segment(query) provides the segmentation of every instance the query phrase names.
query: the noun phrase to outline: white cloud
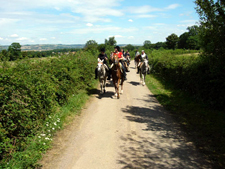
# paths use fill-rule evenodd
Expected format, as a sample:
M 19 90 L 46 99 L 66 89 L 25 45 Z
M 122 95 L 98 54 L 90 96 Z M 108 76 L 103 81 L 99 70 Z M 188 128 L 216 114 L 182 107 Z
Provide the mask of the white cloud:
M 43 41 L 47 41 L 47 38 L 41 38 L 38 40 Z
M 175 9 L 181 5 L 178 4 L 172 4 L 165 8 L 166 9 L 168 10 Z
M 152 6 L 144 5 L 146 6 L 136 7 L 130 7 L 126 10 L 131 13 L 141 14 L 153 12 L 158 11 L 162 11 L 162 9 L 158 8 L 150 7 Z
M 133 20 L 131 19 L 128 20 L 129 22 L 133 22 Z
M 158 17 L 156 15 L 152 15 L 144 14 L 146 15 L 142 14 L 144 15 L 137 15 L 138 18 L 151 18 Z
M 61 9 L 59 7 L 55 7 L 56 10 L 60 11 Z
M 96 26 L 83 28 L 75 29 L 69 33 L 74 34 L 89 34 L 89 33 L 93 34 L 108 33 L 110 32 L 110 34 L 123 33 L 125 33 L 134 32 L 138 30 L 137 28 L 132 28 L 134 27 L 128 28 L 121 27 L 111 26 L 104 26 L 100 25 Z
M 51 37 L 51 39 L 56 39 L 56 37 Z
M 94 25 L 90 23 L 89 23 L 88 23 L 85 25 L 90 27 Z
M 129 36 L 128 39 L 134 39 L 134 36 Z
M 29 39 L 25 37 L 20 37 L 22 38 L 17 38 L 16 40 L 20 41 L 24 41 Z
M 122 38 L 124 36 L 118 35 L 113 36 L 116 38 Z
M 16 37 L 20 37 L 16 34 L 13 34 L 9 36 L 15 38 Z
M 1 38 L 0 36 L 0 40 L 3 40 L 2 36 Z

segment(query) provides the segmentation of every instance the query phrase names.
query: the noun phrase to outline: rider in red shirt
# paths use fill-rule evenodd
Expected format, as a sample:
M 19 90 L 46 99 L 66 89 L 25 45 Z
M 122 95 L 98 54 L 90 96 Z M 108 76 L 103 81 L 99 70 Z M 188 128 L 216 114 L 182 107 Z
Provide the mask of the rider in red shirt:
M 124 66 L 122 62 L 123 58 L 123 55 L 121 51 L 120 52 L 120 48 L 121 47 L 117 46 L 113 49 L 115 49 L 115 52 L 114 53 L 118 54 L 119 61 L 120 61 L 122 66 L 124 78 L 124 80 L 127 80 L 126 75 L 126 71 Z

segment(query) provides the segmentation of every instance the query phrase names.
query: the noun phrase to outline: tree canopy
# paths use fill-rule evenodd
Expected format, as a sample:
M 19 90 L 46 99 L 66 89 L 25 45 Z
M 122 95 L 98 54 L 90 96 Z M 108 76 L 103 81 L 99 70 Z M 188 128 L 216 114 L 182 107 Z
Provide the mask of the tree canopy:
M 176 34 L 172 33 L 174 34 L 169 35 L 166 39 L 166 43 L 168 48 L 170 49 L 174 49 L 178 46 L 177 45 L 179 38 Z

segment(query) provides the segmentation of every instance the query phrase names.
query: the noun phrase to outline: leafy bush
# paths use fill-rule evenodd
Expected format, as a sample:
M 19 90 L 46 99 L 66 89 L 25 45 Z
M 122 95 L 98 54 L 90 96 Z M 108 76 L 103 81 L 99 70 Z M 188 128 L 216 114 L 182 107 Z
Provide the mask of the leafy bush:
M 36 135 L 37 131 L 40 131 L 45 123 L 49 116 L 53 116 L 57 106 L 65 104 L 68 100 L 69 96 L 76 94 L 82 89 L 87 88 L 93 79 L 93 74 L 96 63 L 96 58 L 89 52 L 80 52 L 75 55 L 63 56 L 60 58 L 40 60 L 31 61 L 31 59 L 14 62 L 11 66 L 0 68 L 0 159 L 3 166 L 12 156 L 15 152 L 22 151 L 26 148 L 27 139 L 28 140 Z
M 197 57 L 193 55 L 191 56 L 177 56 L 173 54 L 175 53 L 177 54 L 182 51 L 175 50 L 174 52 L 165 50 L 166 51 L 153 51 L 150 60 L 150 64 L 154 66 L 152 72 L 161 76 L 164 80 L 169 81 L 175 85 L 179 89 L 184 90 L 188 92 L 195 97 L 204 102 L 208 105 L 214 108 L 219 109 L 225 109 L 225 99 L 221 93 L 225 93 L 224 83 L 223 79 L 225 70 L 219 70 L 218 69 L 216 73 L 212 71 L 205 59 L 202 59 L 202 57 Z

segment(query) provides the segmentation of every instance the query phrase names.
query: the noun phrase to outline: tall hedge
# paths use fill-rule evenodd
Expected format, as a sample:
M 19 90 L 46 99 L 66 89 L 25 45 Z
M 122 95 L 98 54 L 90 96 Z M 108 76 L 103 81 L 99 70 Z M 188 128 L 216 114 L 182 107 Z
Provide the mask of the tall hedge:
M 166 51 L 155 51 L 151 53 L 150 64 L 154 65 L 153 66 L 153 72 L 159 76 L 161 76 L 164 80 L 169 81 L 174 84 L 176 88 L 187 91 L 189 93 L 194 97 L 203 102 L 207 105 L 213 108 L 221 110 L 225 110 L 225 100 L 223 95 L 225 92 L 225 86 L 224 79 L 225 75 L 224 70 L 219 70 L 220 74 L 212 72 L 210 66 L 205 59 L 201 55 L 197 56 L 177 56 L 165 50 Z
M 63 56 L 60 58 L 37 59 L 33 60 L 29 59 L 16 62 L 12 62 L 6 67 L 2 63 L 0 67 L 0 161 L 10 158 L 13 152 L 19 151 L 23 151 L 26 146 L 26 139 L 35 135 L 36 132 L 41 129 L 47 116 L 54 114 L 56 107 L 66 103 L 70 95 L 78 93 L 79 90 L 84 89 L 90 84 L 93 79 L 94 68 L 96 65 L 96 59 L 94 55 L 87 52 L 79 52 L 75 55 Z

